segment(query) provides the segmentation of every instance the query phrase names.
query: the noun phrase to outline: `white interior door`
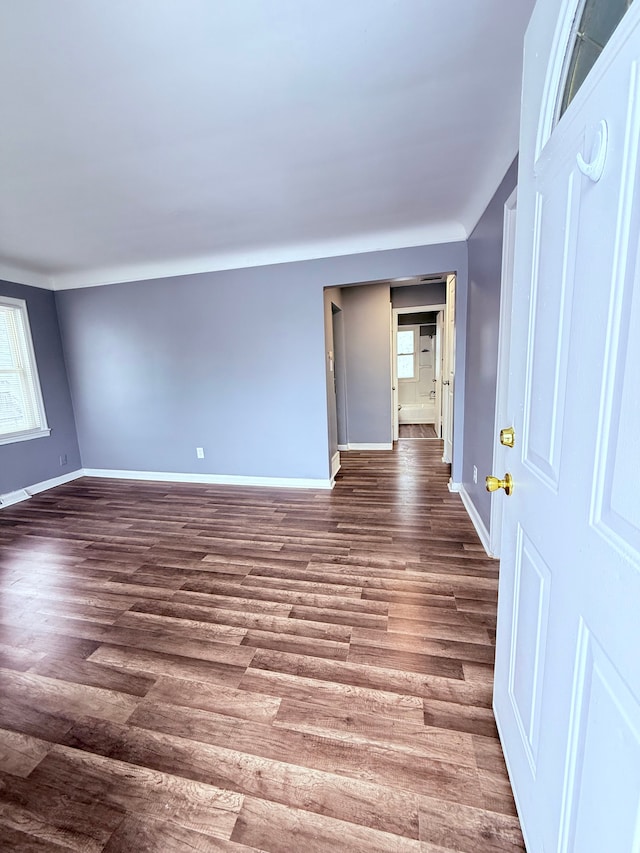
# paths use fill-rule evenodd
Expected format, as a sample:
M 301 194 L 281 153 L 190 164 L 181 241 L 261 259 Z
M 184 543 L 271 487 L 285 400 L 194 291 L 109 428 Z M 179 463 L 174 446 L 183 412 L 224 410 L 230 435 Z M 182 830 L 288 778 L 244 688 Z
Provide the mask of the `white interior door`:
M 443 452 L 443 462 L 451 463 L 453 454 L 453 436 L 455 359 L 455 275 L 448 275 L 446 289 L 446 305 L 444 315 L 444 349 L 442 391 L 442 411 L 444 447 Z
M 640 171 L 640 3 L 633 4 L 560 122 L 549 133 L 547 120 L 557 96 L 561 52 L 578 2 L 559 4 L 567 20 L 558 22 L 558 0 L 538 0 L 526 40 L 508 407 L 515 429 L 515 448 L 507 453 L 515 491 L 504 503 L 494 707 L 529 853 L 637 853 L 640 849 L 640 502 L 640 394 L 637 387 L 640 364 Z

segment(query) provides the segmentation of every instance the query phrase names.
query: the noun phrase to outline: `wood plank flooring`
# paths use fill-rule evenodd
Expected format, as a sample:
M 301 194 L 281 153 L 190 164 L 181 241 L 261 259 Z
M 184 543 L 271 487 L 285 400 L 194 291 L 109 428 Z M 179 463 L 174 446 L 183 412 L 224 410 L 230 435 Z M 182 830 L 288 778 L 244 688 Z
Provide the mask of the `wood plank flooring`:
M 399 438 L 403 439 L 407 438 L 412 439 L 436 439 L 437 435 L 434 424 L 399 424 Z
M 326 851 L 441 853 L 513 853 L 524 848 L 491 709 L 498 564 L 486 558 L 457 495 L 449 494 L 440 441 L 408 442 L 387 453 L 346 452 L 333 493 L 81 479 L 0 511 L 0 848 L 4 851 L 204 851 L 288 853 Z

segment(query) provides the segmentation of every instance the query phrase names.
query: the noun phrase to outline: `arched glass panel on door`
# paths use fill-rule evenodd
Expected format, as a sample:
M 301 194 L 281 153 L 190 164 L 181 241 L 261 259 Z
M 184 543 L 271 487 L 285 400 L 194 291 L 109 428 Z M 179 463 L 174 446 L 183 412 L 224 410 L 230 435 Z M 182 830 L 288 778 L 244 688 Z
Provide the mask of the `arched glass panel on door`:
M 557 115 L 558 119 L 562 116 L 582 85 L 588 74 L 631 4 L 634 0 L 585 0 L 581 13 L 579 6 L 569 45 L 570 59 L 567 63 L 562 94 Z

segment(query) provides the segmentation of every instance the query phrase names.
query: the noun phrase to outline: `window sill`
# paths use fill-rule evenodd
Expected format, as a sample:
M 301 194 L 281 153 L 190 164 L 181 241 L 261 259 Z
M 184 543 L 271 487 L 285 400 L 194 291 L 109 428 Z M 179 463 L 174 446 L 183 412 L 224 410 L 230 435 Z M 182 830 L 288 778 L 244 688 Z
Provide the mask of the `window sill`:
M 52 431 L 48 428 L 44 429 L 40 429 L 31 431 L 0 436 L 0 445 L 2 445 L 40 438 L 49 436 Z

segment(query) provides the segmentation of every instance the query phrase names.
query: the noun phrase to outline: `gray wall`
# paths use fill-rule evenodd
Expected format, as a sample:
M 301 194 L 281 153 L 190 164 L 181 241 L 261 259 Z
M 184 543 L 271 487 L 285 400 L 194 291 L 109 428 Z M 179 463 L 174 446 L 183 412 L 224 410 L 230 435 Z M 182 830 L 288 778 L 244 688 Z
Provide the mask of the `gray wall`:
M 418 306 L 445 304 L 446 300 L 446 285 L 442 283 L 432 284 L 412 285 L 401 287 L 391 287 L 391 300 L 393 308 L 406 308 Z
M 391 409 L 390 289 L 388 283 L 343 288 L 342 294 L 345 338 L 348 444 L 361 443 L 388 444 L 392 442 Z
M 267 282 L 246 271 L 172 278 L 64 292 L 57 294 L 84 468 L 310 478 L 327 477 L 327 438 L 322 289 L 296 288 L 294 277 L 283 272 Z M 205 459 L 196 459 L 196 446 L 204 447 Z
M 58 292 L 56 296 L 83 463 L 88 468 L 285 477 L 328 478 L 327 387 L 323 288 L 452 270 L 458 271 L 460 323 L 466 324 L 467 245 L 463 242 L 260 267 Z M 456 406 L 462 411 L 464 380 L 464 348 L 458 350 L 459 363 Z M 462 440 L 454 450 L 454 469 L 462 470 Z M 234 322 L 234 317 L 246 317 L 249 310 L 256 323 Z M 205 460 L 195 459 L 195 446 L 205 447 Z
M 51 430 L 50 436 L 26 441 L 0 445 L 0 494 L 26 487 L 77 470 L 81 465 L 74 418 L 62 349 L 53 293 L 42 289 L 0 281 L 0 295 L 26 300 L 30 324 L 48 425 Z M 67 464 L 61 467 L 59 458 L 67 455 Z
M 517 180 L 517 162 L 514 161 L 469 239 L 469 270 L 465 410 L 463 484 L 488 530 L 490 522 L 491 497 L 484 487 L 484 477 L 492 472 L 494 440 L 497 362 L 500 304 L 502 249 L 504 204 L 515 188 Z M 478 484 L 473 483 L 473 465 L 478 468 Z

